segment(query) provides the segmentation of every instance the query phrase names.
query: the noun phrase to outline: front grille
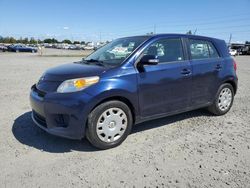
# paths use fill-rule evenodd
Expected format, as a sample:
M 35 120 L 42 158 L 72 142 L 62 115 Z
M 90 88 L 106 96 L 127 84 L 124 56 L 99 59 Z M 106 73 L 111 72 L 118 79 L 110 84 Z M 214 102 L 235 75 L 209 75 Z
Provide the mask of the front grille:
M 36 87 L 36 84 L 32 86 L 31 89 L 38 94 L 38 96 L 43 98 L 44 96 L 45 98 L 46 93 L 40 90 Z
M 37 122 L 38 123 L 42 126 L 46 128 L 47 128 L 47 126 L 46 119 L 42 116 L 34 111 L 33 112 L 33 116 L 34 118 Z

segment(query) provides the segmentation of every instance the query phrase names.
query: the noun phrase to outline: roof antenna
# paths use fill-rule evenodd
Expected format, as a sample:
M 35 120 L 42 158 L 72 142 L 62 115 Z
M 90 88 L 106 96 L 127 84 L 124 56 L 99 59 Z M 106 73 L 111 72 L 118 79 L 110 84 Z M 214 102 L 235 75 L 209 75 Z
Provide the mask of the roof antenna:
M 196 28 L 193 34 L 194 36 L 196 34 L 197 30 L 197 28 Z

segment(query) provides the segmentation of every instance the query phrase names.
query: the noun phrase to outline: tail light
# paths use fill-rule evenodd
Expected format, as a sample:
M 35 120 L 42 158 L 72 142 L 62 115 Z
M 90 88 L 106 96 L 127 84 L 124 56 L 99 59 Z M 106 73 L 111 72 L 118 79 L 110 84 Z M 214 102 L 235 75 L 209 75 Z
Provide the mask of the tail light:
M 233 64 L 235 72 L 237 69 L 237 64 L 235 60 L 233 60 Z

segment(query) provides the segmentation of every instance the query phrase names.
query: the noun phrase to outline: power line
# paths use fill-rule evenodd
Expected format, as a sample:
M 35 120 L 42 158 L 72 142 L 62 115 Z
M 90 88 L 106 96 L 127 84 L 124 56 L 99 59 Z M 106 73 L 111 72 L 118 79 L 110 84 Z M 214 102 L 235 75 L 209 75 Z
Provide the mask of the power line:
M 161 25 L 157 25 L 158 30 L 159 29 L 162 29 L 168 27 L 187 27 L 189 28 L 195 26 L 195 27 L 205 25 L 214 25 L 216 23 L 224 23 L 225 21 L 225 20 L 223 21 L 206 22 L 201 23 L 193 24 L 195 23 L 189 24 L 179 24 L 169 25 L 165 24 Z M 134 32 L 144 31 L 148 32 L 150 31 L 152 27 L 150 26 L 146 26 L 148 27 L 143 27 L 126 30 L 127 29 L 123 30 L 117 30 L 115 31 L 123 34 Z M 239 21 L 237 22 L 242 21 L 249 20 L 249 18 L 246 18 L 242 19 L 234 19 L 229 21 Z M 235 27 L 246 27 L 245 24 L 243 25 L 238 26 L 236 25 L 230 26 L 226 26 L 226 28 Z M 154 23 L 154 27 L 155 27 L 156 27 L 155 25 Z M 211 29 L 215 29 L 215 27 L 213 28 Z M 217 30 L 218 27 L 216 27 Z M 154 28 L 154 30 L 153 31 L 156 29 Z
M 249 21 L 250 19 L 250 18 L 240 18 L 242 19 L 238 19 L 228 20 L 229 19 L 224 20 L 208 22 L 193 23 L 191 24 L 180 24 L 170 25 L 166 23 L 167 24 L 163 24 L 158 27 L 171 26 L 177 27 L 182 26 L 187 26 L 196 25 L 194 26 L 203 25 L 207 25 L 216 24 L 225 23 L 225 21 L 231 21 L 229 22 L 234 21 L 240 22 L 241 21 L 247 21 L 245 20 Z
M 226 21 L 246 21 L 250 20 L 250 14 L 247 14 L 249 17 L 245 18 L 235 18 L 235 16 L 232 17 L 234 18 L 229 18 L 233 15 L 222 18 L 224 17 L 221 17 L 215 19 L 215 20 L 212 18 L 207 19 L 207 22 L 206 19 L 199 20 L 193 19 L 189 19 L 185 21 L 186 20 L 179 20 L 159 22 L 155 23 L 156 25 L 157 23 L 157 28 L 165 26 L 176 26 L 174 27 L 183 26 L 200 25 L 214 24 L 217 23 L 223 23 Z M 137 28 L 150 28 L 152 27 L 148 24 L 144 25 L 137 26 L 139 25 L 134 26 L 130 26 L 130 27 L 127 26 L 123 28 L 119 28 L 118 30 L 115 31 L 127 31 L 134 30 L 135 26 Z M 187 22 L 189 22 L 192 21 L 192 23 L 187 24 Z M 194 21 L 199 21 L 196 23 L 194 23 Z M 175 24 L 170 24 L 173 23 Z M 177 23 L 179 24 L 176 24 Z M 129 29 L 130 28 L 132 29 Z

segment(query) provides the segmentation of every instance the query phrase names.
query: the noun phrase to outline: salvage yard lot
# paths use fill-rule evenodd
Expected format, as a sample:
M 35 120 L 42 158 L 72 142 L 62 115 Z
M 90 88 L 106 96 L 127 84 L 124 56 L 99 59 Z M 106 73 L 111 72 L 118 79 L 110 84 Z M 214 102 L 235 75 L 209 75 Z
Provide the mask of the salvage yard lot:
M 29 94 L 31 85 L 35 83 L 46 69 L 65 63 L 81 60 L 80 54 L 84 51 L 74 52 L 69 55 L 55 55 L 50 51 L 50 56 L 41 57 L 36 54 L 24 53 L 0 53 L 0 104 L 1 108 L 0 119 L 0 187 L 68 187 L 72 186 L 91 187 L 157 187 L 240 187 L 250 187 L 250 181 L 250 60 L 250 56 L 240 56 L 235 58 L 238 65 L 239 88 L 231 111 L 223 117 L 212 116 L 205 110 L 198 110 L 152 121 L 135 126 L 132 133 L 121 146 L 109 150 L 99 151 L 92 147 L 86 140 L 78 141 L 65 139 L 49 135 L 35 126 L 30 117 Z

